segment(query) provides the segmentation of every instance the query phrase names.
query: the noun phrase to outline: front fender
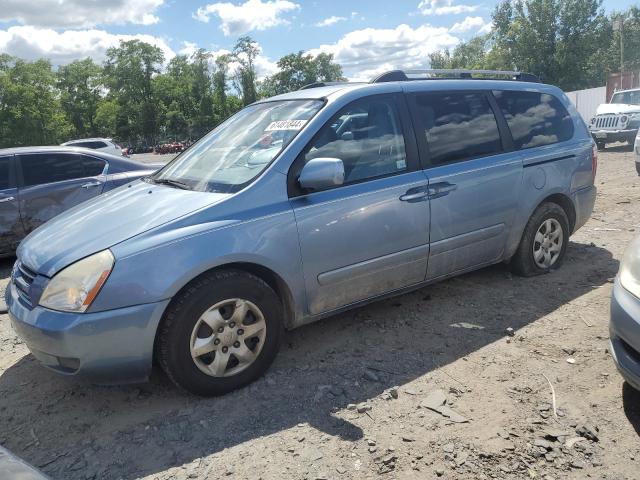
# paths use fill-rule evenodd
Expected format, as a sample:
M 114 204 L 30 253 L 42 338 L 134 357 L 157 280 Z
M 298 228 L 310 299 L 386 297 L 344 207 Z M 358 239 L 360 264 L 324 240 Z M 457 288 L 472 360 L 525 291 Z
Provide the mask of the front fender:
M 162 244 L 157 242 L 162 238 L 155 237 L 152 245 L 147 237 L 136 239 L 111 247 L 116 259 L 114 268 L 102 290 L 89 310 L 95 312 L 170 299 L 185 285 L 195 277 L 213 268 L 236 262 L 251 263 L 270 269 L 282 278 L 289 288 L 293 298 L 296 318 L 302 310 L 305 300 L 302 266 L 295 219 L 292 211 L 288 210 L 245 222 L 218 222 L 204 226 L 196 226 L 185 229 L 180 237 L 176 239 L 176 231 L 171 232 Z

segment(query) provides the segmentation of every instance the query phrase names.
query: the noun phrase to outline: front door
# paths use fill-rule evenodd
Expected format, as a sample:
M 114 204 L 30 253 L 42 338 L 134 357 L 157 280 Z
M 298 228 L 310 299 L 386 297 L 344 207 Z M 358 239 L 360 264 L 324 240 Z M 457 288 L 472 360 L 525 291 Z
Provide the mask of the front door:
M 18 157 L 21 174 L 21 185 L 19 193 L 20 207 L 24 229 L 28 233 L 50 219 L 68 209 L 101 193 L 104 185 L 105 178 L 103 174 L 106 162 L 98 158 L 75 153 L 43 152 L 42 153 L 24 154 Z
M 345 185 L 327 190 L 311 192 L 290 191 L 291 203 L 295 214 L 300 242 L 309 313 L 318 314 L 424 281 L 427 266 L 429 213 L 427 194 L 427 179 L 419 167 L 414 135 L 406 135 L 410 124 L 402 96 L 380 95 L 359 100 L 346 106 L 324 126 L 294 164 L 291 172 L 298 172 L 305 162 L 313 158 L 328 157 L 341 159 L 345 167 Z
M 502 118 L 494 113 L 494 101 L 489 92 L 452 91 L 446 92 L 415 93 L 409 96 L 416 127 L 418 142 L 427 159 L 425 172 L 429 180 L 431 217 L 430 240 L 430 254 L 427 278 L 429 280 L 501 260 L 506 244 L 507 236 L 513 222 L 523 175 L 521 155 L 511 150 L 512 141 Z
M 18 198 L 18 192 L 16 188 L 13 160 L 13 155 L 7 156 L 0 156 L 0 255 L 7 255 L 13 253 L 24 236 L 24 232 L 20 218 Z

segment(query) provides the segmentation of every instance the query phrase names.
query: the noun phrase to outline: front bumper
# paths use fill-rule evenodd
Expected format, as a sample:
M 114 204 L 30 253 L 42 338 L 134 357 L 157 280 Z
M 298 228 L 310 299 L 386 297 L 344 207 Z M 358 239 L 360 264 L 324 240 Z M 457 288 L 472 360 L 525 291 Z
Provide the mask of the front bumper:
M 11 282 L 4 294 L 11 323 L 18 336 L 24 340 L 31 353 L 44 365 L 60 373 L 85 377 L 97 383 L 107 384 L 133 382 L 146 380 L 151 370 L 155 335 L 160 320 L 169 300 L 96 313 L 71 313 L 54 311 L 38 306 L 30 309 L 22 303 L 14 286 Z
M 640 390 L 640 300 L 621 286 L 616 277 L 612 294 L 610 314 L 610 340 L 612 357 L 618 369 L 625 380 L 636 389 Z
M 629 141 L 633 142 L 638 131 L 638 127 L 634 128 L 619 130 L 609 130 L 591 129 L 590 132 L 593 139 L 597 142 L 601 142 L 610 143 L 622 141 Z

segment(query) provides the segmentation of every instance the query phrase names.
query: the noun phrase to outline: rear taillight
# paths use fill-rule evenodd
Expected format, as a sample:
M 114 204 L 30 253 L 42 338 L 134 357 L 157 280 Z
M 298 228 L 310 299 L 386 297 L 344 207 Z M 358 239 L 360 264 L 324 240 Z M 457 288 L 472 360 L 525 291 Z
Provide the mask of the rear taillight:
M 595 182 L 598 164 L 598 152 L 597 145 L 593 143 L 592 150 L 592 171 L 593 181 Z

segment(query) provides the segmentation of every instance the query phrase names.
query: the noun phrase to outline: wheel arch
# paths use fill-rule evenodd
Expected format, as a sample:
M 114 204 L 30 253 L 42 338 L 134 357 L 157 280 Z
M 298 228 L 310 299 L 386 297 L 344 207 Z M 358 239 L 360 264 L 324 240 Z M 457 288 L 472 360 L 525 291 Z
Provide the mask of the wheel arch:
M 258 263 L 246 261 L 235 261 L 218 265 L 203 271 L 187 281 L 177 291 L 173 296 L 174 298 L 186 289 L 195 281 L 202 277 L 212 272 L 226 270 L 233 270 L 245 272 L 254 275 L 262 280 L 273 289 L 278 296 L 282 304 L 284 316 L 284 324 L 285 328 L 292 328 L 294 323 L 295 315 L 295 300 L 292 292 L 282 276 L 271 269 Z
M 536 206 L 532 211 L 529 217 L 530 219 L 533 214 L 542 204 L 547 203 L 554 203 L 560 206 L 565 212 L 569 220 L 570 232 L 573 234 L 576 223 L 576 210 L 573 202 L 570 197 L 562 193 L 555 193 L 546 197 L 540 202 Z

